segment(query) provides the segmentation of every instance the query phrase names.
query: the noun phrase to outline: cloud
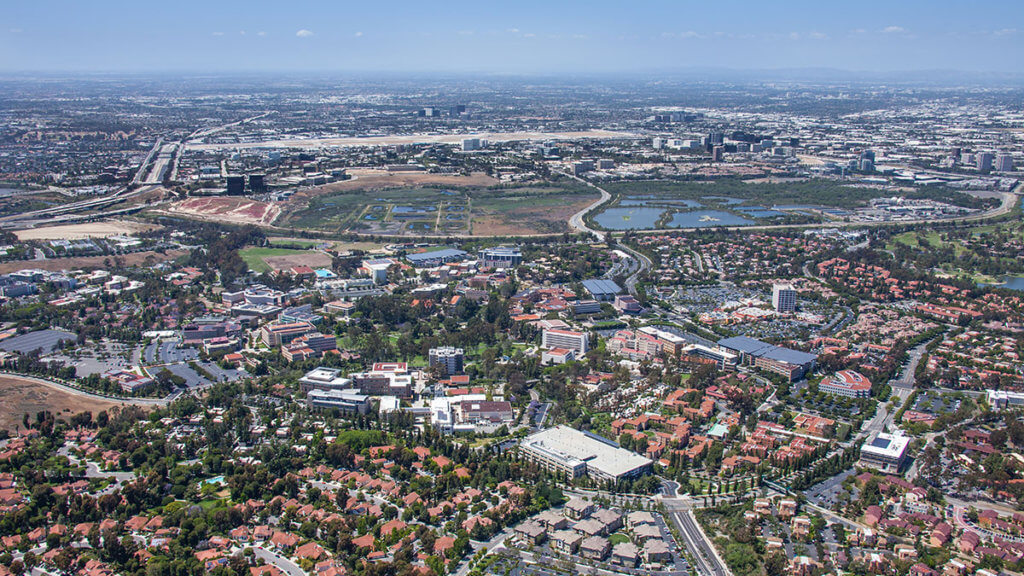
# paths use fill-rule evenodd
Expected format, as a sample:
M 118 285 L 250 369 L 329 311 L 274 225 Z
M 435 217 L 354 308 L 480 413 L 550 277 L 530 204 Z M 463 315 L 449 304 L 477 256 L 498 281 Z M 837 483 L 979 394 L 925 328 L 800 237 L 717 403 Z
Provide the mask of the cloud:
M 470 36 L 475 35 L 476 32 L 473 30 L 460 30 L 459 32 L 458 30 L 458 35 L 465 36 Z
M 311 37 L 315 35 L 314 32 L 311 31 L 307 29 L 301 29 L 296 32 L 296 36 L 300 38 L 306 38 Z
M 507 32 L 514 34 L 517 34 L 521 31 L 517 28 L 510 28 L 506 30 L 508 31 Z
M 800 38 L 800 34 L 796 32 L 791 32 L 788 36 L 790 40 L 799 40 Z
M 536 34 L 534 33 L 525 33 L 523 36 L 527 38 L 532 38 L 536 37 Z
M 354 36 L 358 38 L 363 36 L 363 32 L 362 31 L 358 31 L 356 32 L 355 32 Z
M 820 32 L 812 32 L 808 34 L 809 38 L 817 40 L 825 40 L 829 38 L 827 34 Z
M 671 38 L 690 39 L 701 39 L 706 37 L 704 35 L 692 30 L 677 33 L 667 32 L 662 34 L 663 37 Z
M 217 37 L 224 36 L 224 33 L 219 31 L 215 32 L 213 32 L 212 35 Z
M 1013 35 L 1017 33 L 1017 28 L 1006 28 L 1000 30 L 994 31 L 992 34 L 997 37 L 1001 37 L 1006 36 Z
M 572 37 L 573 39 L 577 39 L 581 40 L 590 38 L 585 34 L 573 34 Z
M 264 31 L 259 31 L 258 33 L 257 31 L 257 36 L 262 36 L 260 37 L 266 36 L 266 32 Z
M 23 29 L 19 28 L 11 28 L 10 27 L 9 32 L 14 34 L 18 34 L 23 32 Z
M 882 30 L 883 33 L 892 34 L 898 33 L 902 33 L 906 32 L 906 29 L 900 26 L 888 26 Z
M 239 33 L 240 35 L 244 36 L 246 35 L 246 31 L 244 30 L 240 30 Z

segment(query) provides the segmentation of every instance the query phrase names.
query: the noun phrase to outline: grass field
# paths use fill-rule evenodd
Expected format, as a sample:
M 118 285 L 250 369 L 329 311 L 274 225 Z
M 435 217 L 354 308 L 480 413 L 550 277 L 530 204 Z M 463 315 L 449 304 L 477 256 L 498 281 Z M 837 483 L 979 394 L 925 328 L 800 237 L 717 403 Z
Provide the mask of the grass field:
M 596 193 L 573 182 L 506 187 L 400 187 L 381 189 L 340 189 L 309 197 L 306 204 L 294 203 L 280 222 L 286 226 L 335 232 L 353 231 L 370 234 L 400 235 L 435 234 L 486 236 L 513 234 L 561 233 L 568 230 L 566 222 L 573 213 L 597 198 Z
M 239 254 L 249 267 L 252 270 L 259 273 L 269 272 L 273 269 L 264 259 L 270 257 L 306 255 L 309 251 L 279 248 L 257 247 L 249 247 L 240 251 Z

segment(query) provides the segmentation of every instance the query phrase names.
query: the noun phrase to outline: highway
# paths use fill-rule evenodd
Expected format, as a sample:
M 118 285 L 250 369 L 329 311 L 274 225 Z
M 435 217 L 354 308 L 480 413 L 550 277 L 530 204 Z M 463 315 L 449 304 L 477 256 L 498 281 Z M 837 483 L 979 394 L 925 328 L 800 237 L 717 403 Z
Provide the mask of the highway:
M 568 220 L 569 227 L 576 231 L 590 234 L 596 237 L 599 242 L 604 242 L 606 237 L 605 232 L 592 229 L 586 225 L 584 218 L 588 213 L 594 210 L 611 199 L 611 194 L 602 188 L 584 179 L 568 173 L 560 173 L 598 191 L 602 196 L 593 203 L 579 211 Z

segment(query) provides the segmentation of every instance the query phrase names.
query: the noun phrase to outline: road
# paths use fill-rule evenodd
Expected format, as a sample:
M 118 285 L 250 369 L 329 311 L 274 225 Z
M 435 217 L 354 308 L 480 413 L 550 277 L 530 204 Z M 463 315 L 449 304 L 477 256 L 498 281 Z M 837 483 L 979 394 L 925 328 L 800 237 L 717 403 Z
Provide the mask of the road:
M 584 218 L 588 213 L 594 210 L 611 199 L 611 194 L 602 188 L 586 180 L 568 173 L 561 173 L 564 175 L 580 182 L 589 187 L 593 188 L 599 192 L 601 196 L 598 200 L 576 213 L 569 219 L 568 224 L 573 230 L 593 235 L 600 242 L 604 242 L 606 237 L 605 232 L 592 229 L 586 225 Z
M 251 548 L 256 556 L 273 565 L 280 569 L 290 576 L 306 576 L 306 573 L 298 565 L 284 557 L 261 547 L 256 546 Z
M 691 509 L 686 511 L 672 511 L 668 513 L 682 535 L 686 546 L 690 552 L 697 570 L 702 576 L 731 576 L 731 573 L 717 554 L 713 546 L 697 522 Z

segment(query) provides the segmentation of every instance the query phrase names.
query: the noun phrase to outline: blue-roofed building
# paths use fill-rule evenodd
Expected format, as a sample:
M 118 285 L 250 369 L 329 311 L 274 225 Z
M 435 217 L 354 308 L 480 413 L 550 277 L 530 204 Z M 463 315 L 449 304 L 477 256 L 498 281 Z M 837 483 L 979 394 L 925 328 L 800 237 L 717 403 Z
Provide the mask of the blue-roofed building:
M 717 345 L 740 356 L 740 363 L 752 366 L 787 377 L 792 382 L 800 379 L 815 368 L 817 356 L 813 354 L 772 345 L 753 338 L 742 336 L 720 339 Z
M 468 255 L 466 251 L 450 248 L 443 248 L 438 250 L 426 252 L 410 254 L 406 254 L 406 259 L 415 267 L 421 268 L 434 267 L 445 263 L 462 260 Z
M 602 301 L 613 301 L 616 295 L 623 290 L 614 281 L 603 279 L 590 279 L 582 282 L 585 289 L 592 295 L 595 300 Z

